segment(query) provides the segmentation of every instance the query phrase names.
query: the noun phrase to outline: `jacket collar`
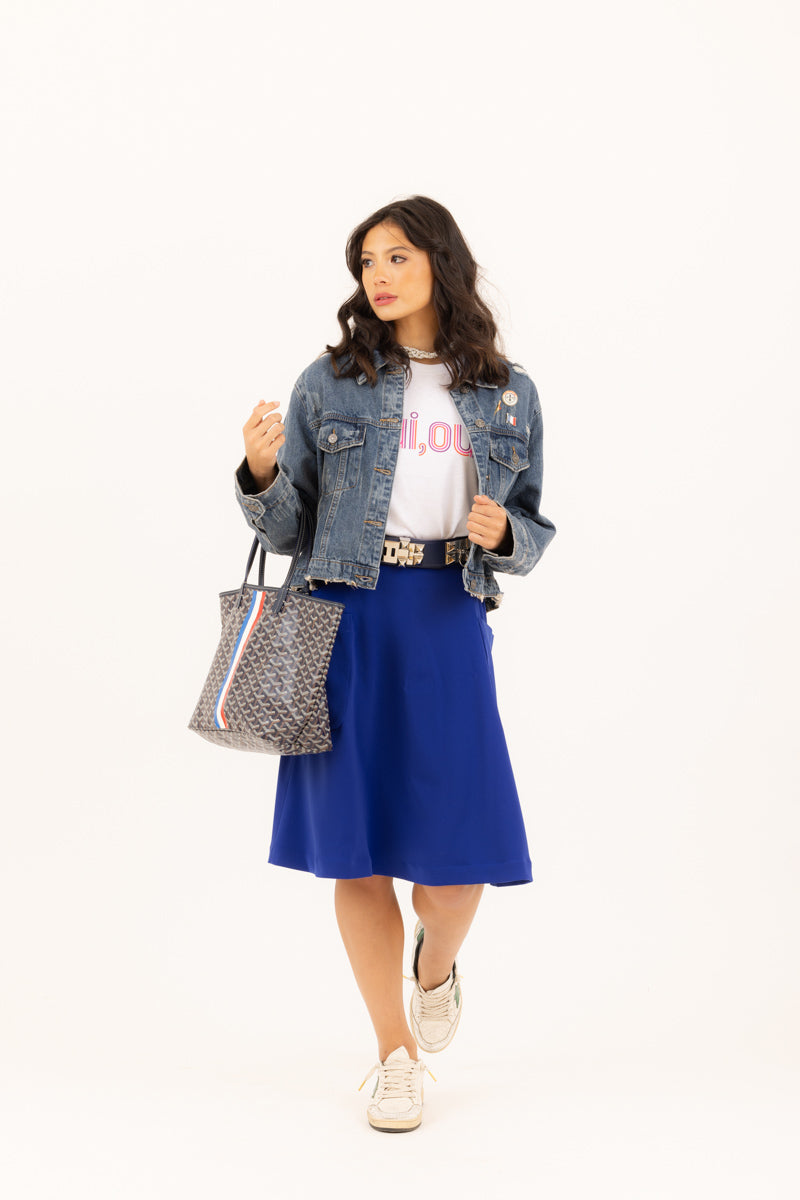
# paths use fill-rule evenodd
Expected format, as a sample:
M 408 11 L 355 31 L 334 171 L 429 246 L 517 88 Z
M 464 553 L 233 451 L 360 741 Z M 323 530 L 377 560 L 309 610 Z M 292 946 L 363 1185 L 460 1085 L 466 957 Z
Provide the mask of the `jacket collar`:
M 379 370 L 385 366 L 387 361 L 379 350 L 376 349 L 372 351 L 373 357 L 373 363 L 376 369 Z M 357 384 L 361 385 L 366 381 L 367 377 L 365 372 L 360 372 L 356 377 Z

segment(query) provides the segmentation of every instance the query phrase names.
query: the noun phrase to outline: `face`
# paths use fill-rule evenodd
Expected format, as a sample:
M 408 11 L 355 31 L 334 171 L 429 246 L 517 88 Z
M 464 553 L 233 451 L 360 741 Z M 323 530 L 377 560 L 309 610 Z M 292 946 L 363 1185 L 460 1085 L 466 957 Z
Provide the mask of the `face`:
M 365 236 L 362 247 L 361 260 L 362 283 L 371 307 L 378 317 L 386 321 L 403 321 L 407 318 L 414 317 L 436 321 L 432 301 L 434 278 L 428 253 L 412 244 L 397 225 L 388 223 L 375 226 Z

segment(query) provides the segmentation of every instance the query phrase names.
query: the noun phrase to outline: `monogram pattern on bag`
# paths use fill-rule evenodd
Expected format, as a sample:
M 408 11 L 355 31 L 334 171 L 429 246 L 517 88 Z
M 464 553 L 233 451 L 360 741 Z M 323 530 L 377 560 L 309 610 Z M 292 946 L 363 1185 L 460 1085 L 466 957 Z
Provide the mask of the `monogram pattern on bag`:
M 333 749 L 325 683 L 333 646 L 344 606 L 337 603 L 289 591 L 278 615 L 271 610 L 280 589 L 247 585 L 238 604 L 239 591 L 220 594 L 222 630 L 214 660 L 188 727 L 213 744 L 249 751 L 290 755 L 322 752 Z M 234 652 L 255 593 L 264 593 L 264 606 L 259 618 L 250 630 L 246 648 L 230 678 L 224 698 L 224 721 L 228 728 L 219 728 L 215 721 L 220 691 L 230 672 Z

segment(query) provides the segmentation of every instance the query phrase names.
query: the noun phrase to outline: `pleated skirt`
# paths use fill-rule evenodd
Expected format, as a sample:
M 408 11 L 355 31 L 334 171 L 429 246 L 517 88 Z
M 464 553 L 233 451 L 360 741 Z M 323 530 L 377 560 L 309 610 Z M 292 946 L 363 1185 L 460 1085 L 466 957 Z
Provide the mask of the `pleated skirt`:
M 359 589 L 343 583 L 321 584 L 313 593 L 345 604 L 326 683 L 332 730 L 332 751 L 280 758 L 269 862 L 330 878 L 356 878 L 379 874 L 431 885 L 486 883 L 499 886 L 530 882 L 531 866 L 522 812 L 498 708 L 492 656 L 493 635 L 483 603 L 465 592 L 460 567 L 430 569 L 384 565 L 375 590 Z

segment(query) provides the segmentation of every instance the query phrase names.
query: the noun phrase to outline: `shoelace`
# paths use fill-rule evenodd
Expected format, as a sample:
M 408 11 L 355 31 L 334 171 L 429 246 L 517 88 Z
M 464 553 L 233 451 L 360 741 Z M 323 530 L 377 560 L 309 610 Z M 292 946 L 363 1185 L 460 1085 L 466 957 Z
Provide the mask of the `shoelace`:
M 436 1078 L 425 1064 L 420 1061 L 408 1059 L 390 1063 L 383 1063 L 379 1061 L 371 1068 L 357 1090 L 360 1091 L 367 1082 L 377 1071 L 381 1072 L 375 1097 L 376 1101 L 380 1101 L 386 1094 L 414 1096 L 415 1077 L 417 1069 L 421 1067 L 423 1073 L 427 1072 L 436 1083 Z
M 437 995 L 432 994 L 436 990 L 427 991 L 420 986 L 420 990 L 424 1003 L 426 1020 L 447 1019 L 451 995 L 456 984 L 463 977 L 459 974 L 455 974 L 450 987 L 445 991 Z M 408 981 L 417 984 L 418 980 L 413 977 L 404 976 Z
M 429 992 L 422 991 L 422 998 L 425 1019 L 432 1021 L 448 1019 L 452 993 L 458 976 L 457 976 L 452 985 L 447 991 L 440 994 L 433 995 Z

